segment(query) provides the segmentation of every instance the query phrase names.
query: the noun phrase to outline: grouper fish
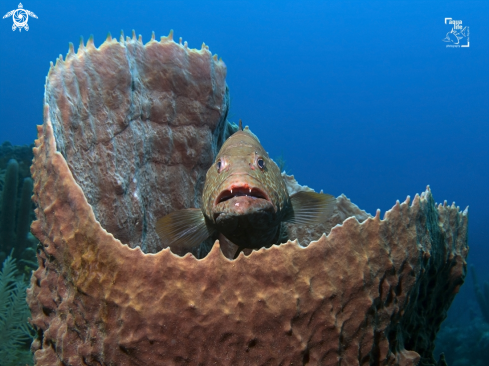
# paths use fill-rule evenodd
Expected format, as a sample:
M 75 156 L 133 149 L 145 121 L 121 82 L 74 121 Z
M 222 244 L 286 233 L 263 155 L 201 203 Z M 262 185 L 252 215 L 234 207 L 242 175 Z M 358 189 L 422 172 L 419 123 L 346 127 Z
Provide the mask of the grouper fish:
M 257 138 L 248 128 L 243 129 L 240 121 L 239 129 L 225 141 L 214 162 L 207 172 L 202 197 L 202 208 L 192 208 L 175 211 L 158 220 L 156 224 L 156 231 L 164 243 L 171 248 L 190 248 L 195 247 L 208 238 L 218 233 L 224 235 L 226 239 L 238 246 L 234 259 L 245 248 L 257 249 L 283 242 L 283 223 L 308 224 L 323 222 L 330 216 L 334 207 L 335 198 L 327 194 L 311 192 L 299 192 L 289 196 L 285 182 L 277 165 L 268 155 Z

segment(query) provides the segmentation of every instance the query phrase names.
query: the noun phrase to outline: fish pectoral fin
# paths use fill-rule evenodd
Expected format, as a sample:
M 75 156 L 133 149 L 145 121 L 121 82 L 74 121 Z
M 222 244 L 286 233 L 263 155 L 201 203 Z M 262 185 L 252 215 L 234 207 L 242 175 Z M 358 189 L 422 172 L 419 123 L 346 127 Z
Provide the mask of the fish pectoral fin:
M 194 209 L 186 209 L 175 211 L 158 220 L 156 224 L 156 232 L 165 244 L 171 248 L 190 248 L 198 246 L 203 241 L 213 234 L 214 230 L 207 225 L 205 218 L 201 210 L 193 208 Z
M 332 214 L 335 207 L 336 199 L 331 195 L 313 192 L 300 191 L 290 197 L 292 206 L 291 214 L 286 217 L 284 221 L 295 224 L 316 224 L 325 222 Z

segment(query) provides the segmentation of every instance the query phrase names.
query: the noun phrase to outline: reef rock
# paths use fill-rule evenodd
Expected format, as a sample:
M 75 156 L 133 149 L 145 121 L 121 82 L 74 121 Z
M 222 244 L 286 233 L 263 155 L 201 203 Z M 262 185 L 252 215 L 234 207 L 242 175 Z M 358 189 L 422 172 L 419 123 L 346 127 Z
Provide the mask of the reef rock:
M 167 92 L 177 104 L 169 103 L 150 116 L 175 116 L 161 124 L 138 117 L 130 118 L 126 127 L 102 118 L 91 118 L 98 104 L 103 110 L 102 98 L 109 88 L 86 104 L 78 105 L 60 91 L 57 100 L 47 98 L 43 126 L 39 126 L 32 169 L 37 219 L 30 228 L 43 245 L 38 254 L 39 268 L 33 273 L 28 300 L 38 337 L 32 345 L 37 365 L 345 365 L 434 365 L 433 352 L 435 335 L 454 297 L 464 280 L 466 270 L 468 213 L 453 206 L 435 205 L 430 190 L 396 205 L 380 219 L 380 211 L 372 218 L 344 198 L 339 199 L 335 220 L 341 222 L 309 245 L 292 241 L 230 260 L 224 257 L 217 241 L 208 256 L 200 260 L 189 254 L 179 258 L 167 248 L 155 253 L 145 253 L 137 246 L 138 235 L 112 234 L 112 227 L 120 231 L 129 214 L 140 220 L 146 211 L 130 211 L 132 173 L 137 175 L 137 186 L 155 186 L 157 175 L 123 171 L 132 167 L 119 160 L 126 156 L 140 166 L 150 161 L 167 177 L 159 183 L 168 196 L 164 201 L 155 191 L 148 190 L 146 200 L 161 200 L 153 206 L 168 204 L 161 212 L 196 202 L 195 186 L 212 157 L 226 98 L 224 87 L 218 88 L 208 63 L 198 70 L 206 76 L 182 71 L 189 78 L 205 79 L 209 87 L 195 90 L 190 87 L 181 92 L 201 100 L 202 95 L 215 109 L 188 101 L 183 104 L 210 114 L 214 120 L 196 118 L 192 125 L 207 142 L 205 146 L 196 141 L 177 144 L 176 131 L 186 131 L 188 119 L 175 117 L 180 94 Z M 60 70 L 77 70 L 76 65 L 84 60 L 100 58 L 102 64 L 96 70 L 104 70 L 104 58 L 119 57 L 112 52 L 119 50 L 133 64 L 138 57 L 157 75 L 172 75 L 166 71 L 172 61 L 153 63 L 146 59 L 148 47 L 160 58 L 159 47 L 180 48 L 185 56 L 189 50 L 168 40 L 135 46 L 135 39 L 124 44 L 111 41 L 100 49 L 82 50 L 82 56 L 69 56 Z M 75 127 L 63 124 L 74 116 L 51 121 L 77 108 L 90 114 Z M 167 133 L 161 146 L 152 138 L 150 127 Z M 79 87 L 80 101 L 85 101 L 92 88 L 87 84 Z M 114 200 L 113 190 L 128 198 Z M 48 79 L 47 91 L 56 72 L 52 70 Z M 115 177 L 125 177 L 119 190 Z M 131 46 L 136 50 L 132 59 L 128 56 Z M 115 146 L 114 139 L 129 134 Z M 100 123 L 109 123 L 106 133 Z M 69 107 L 60 108 L 63 98 Z M 148 133 L 130 132 L 136 128 Z M 224 137 L 225 125 L 218 136 Z M 89 162 L 83 167 L 82 156 Z M 167 55 L 180 55 L 176 50 Z

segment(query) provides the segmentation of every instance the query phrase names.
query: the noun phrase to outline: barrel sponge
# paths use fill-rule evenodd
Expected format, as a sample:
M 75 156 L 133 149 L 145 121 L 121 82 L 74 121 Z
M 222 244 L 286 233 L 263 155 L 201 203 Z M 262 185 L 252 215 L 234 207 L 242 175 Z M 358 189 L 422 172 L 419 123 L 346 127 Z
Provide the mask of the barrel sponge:
M 218 240 L 208 255 L 200 260 L 191 255 L 177 256 L 167 248 L 154 253 L 147 253 L 116 238 L 98 219 L 85 191 L 95 192 L 96 188 L 76 181 L 82 170 L 72 171 L 67 144 L 61 149 L 55 136 L 52 108 L 58 108 L 56 118 L 63 115 L 59 102 L 46 101 L 43 126 L 39 126 L 32 168 L 37 219 L 30 228 L 42 244 L 38 254 L 39 268 L 33 273 L 27 298 L 38 337 L 32 344 L 36 365 L 317 365 L 435 365 L 433 350 L 436 333 L 454 297 L 464 281 L 466 270 L 468 213 L 452 205 L 435 205 L 430 189 L 402 203 L 398 202 L 381 219 L 380 212 L 370 217 L 343 198 L 337 218 L 349 211 L 356 216 L 344 218 L 326 234 L 303 246 L 296 241 L 254 251 L 248 256 L 241 254 L 235 261 L 224 258 Z M 179 154 L 182 164 L 174 172 L 185 171 L 196 156 Z M 193 191 L 176 191 L 173 201 L 186 200 Z M 128 143 L 118 145 L 118 153 L 136 148 Z M 207 140 L 202 148 L 212 151 L 214 140 Z M 166 66 L 162 62 L 158 74 L 165 74 Z M 65 126 L 65 120 L 60 119 L 55 127 Z M 199 97 L 190 87 L 186 92 Z M 174 179 L 181 179 L 182 175 L 175 174 Z M 112 170 L 106 174 L 119 174 Z
M 65 59 L 61 57 L 49 70 L 45 88 L 45 103 L 50 106 L 49 113 L 53 126 L 57 149 L 65 158 L 76 181 L 82 188 L 99 222 L 117 238 L 132 247 L 140 246 L 145 252 L 156 252 L 163 248 L 154 227 L 157 219 L 177 209 L 199 206 L 206 172 L 229 130 L 226 121 L 229 103 L 228 91 L 225 80 L 226 68 L 224 62 L 211 53 L 205 43 L 200 50 L 190 49 L 186 43 L 175 43 L 171 34 L 157 42 L 154 37 L 146 44 L 136 37 L 118 40 L 110 37 L 96 49 L 92 38 L 75 53 L 72 44 Z
M 398 365 L 416 365 L 420 359 L 431 361 L 436 332 L 465 276 L 467 248 L 467 211 L 460 212 L 456 206 L 435 205 L 429 189 L 411 202 L 397 203 L 381 220 L 379 214 L 360 223 L 353 216 L 332 229 L 330 233 L 304 248 L 293 242 L 256 251 L 231 262 L 220 253 L 218 241 L 206 259 L 198 260 L 190 254 L 180 258 L 165 249 L 156 254 L 145 254 L 138 248 L 133 249 L 116 239 L 99 224 L 80 187 L 76 184 L 64 158 L 56 149 L 51 122 L 47 119 L 39 132 L 32 171 L 38 219 L 32 224 L 32 230 L 44 246 L 39 255 L 39 268 L 33 275 L 28 295 L 33 324 L 42 336 L 33 345 L 37 365 L 60 365 L 64 362 L 75 365 L 105 363 L 126 365 L 203 364 L 245 365 L 250 364 L 337 364 L 339 358 L 349 365 L 375 363 Z

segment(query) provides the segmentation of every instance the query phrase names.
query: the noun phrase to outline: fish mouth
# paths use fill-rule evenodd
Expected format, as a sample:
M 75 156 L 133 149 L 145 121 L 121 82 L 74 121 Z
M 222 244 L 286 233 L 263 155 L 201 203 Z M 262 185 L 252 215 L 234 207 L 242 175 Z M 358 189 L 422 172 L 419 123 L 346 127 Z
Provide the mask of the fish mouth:
M 243 196 L 247 196 L 253 199 L 263 199 L 269 201 L 271 200 L 266 193 L 262 190 L 256 187 L 252 188 L 248 186 L 243 186 L 239 187 L 234 187 L 231 189 L 227 189 L 221 192 L 218 196 L 215 202 L 215 206 L 221 203 L 229 200 L 235 197 Z
M 253 188 L 246 184 L 246 185 L 225 189 L 219 194 L 214 202 L 214 213 L 213 217 L 215 221 L 221 214 L 226 212 L 229 214 L 232 212 L 244 214 L 246 212 L 250 212 L 256 209 L 273 208 L 274 206 L 270 198 L 266 192 L 260 188 L 254 187 Z

